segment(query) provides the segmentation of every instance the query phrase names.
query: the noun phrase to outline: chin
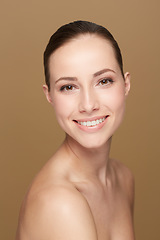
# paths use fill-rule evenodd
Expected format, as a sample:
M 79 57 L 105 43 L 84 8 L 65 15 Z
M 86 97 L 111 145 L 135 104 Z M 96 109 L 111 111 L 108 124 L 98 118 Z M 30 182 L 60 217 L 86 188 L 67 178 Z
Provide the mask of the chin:
M 102 136 L 99 140 L 96 136 L 94 136 L 91 134 L 90 136 L 83 138 L 78 139 L 67 135 L 67 137 L 70 143 L 75 145 L 80 146 L 87 149 L 94 150 L 92 149 L 97 149 L 101 148 L 105 146 L 109 143 L 110 143 L 111 137 L 113 136 L 109 136 L 108 138 L 103 139 Z

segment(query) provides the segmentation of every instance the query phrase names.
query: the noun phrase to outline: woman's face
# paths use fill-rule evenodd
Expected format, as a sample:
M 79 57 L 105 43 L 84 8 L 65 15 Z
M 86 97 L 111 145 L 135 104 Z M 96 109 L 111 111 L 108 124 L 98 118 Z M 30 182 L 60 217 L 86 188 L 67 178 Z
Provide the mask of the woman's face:
M 68 138 L 74 139 L 78 143 L 87 148 L 96 148 L 105 144 L 119 126 L 123 118 L 125 107 L 125 100 L 130 87 L 129 73 L 125 73 L 125 80 L 121 73 L 120 68 L 115 57 L 114 51 L 110 43 L 106 40 L 100 37 L 93 35 L 84 35 L 70 41 L 58 49 L 51 55 L 49 64 L 50 78 L 50 93 L 46 85 L 43 87 L 47 98 L 54 108 L 57 119 L 61 127 L 66 133 Z

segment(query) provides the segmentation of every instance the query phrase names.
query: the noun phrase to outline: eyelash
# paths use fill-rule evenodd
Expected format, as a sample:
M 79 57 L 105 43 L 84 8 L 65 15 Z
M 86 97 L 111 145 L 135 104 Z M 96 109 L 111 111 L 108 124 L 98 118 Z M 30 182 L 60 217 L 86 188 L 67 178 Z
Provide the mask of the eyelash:
M 108 78 L 102 78 L 104 79 L 100 80 L 98 84 L 103 85 L 113 84 L 114 81 L 112 79 Z M 102 82 L 105 81 L 105 83 Z M 102 83 L 104 84 L 101 84 Z
M 113 80 L 108 78 L 105 78 L 101 80 L 98 82 L 98 85 L 104 85 L 113 84 L 114 81 Z M 60 91 L 65 91 L 68 92 L 66 91 L 71 91 L 76 88 L 75 86 L 68 84 L 69 85 L 65 85 L 60 88 Z M 67 90 L 67 86 L 69 89 Z M 102 82 L 105 81 L 104 83 Z M 102 83 L 104 84 L 101 84 Z
M 60 88 L 60 91 L 71 91 L 74 89 L 69 89 L 67 90 L 67 87 L 71 88 L 69 87 L 74 88 L 76 88 L 74 86 L 69 84 L 70 85 L 65 85 Z

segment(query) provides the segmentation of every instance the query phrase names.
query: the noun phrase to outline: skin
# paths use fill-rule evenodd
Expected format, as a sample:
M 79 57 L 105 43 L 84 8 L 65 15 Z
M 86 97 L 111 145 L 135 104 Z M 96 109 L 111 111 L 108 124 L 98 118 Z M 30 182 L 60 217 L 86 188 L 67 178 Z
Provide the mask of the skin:
M 60 147 L 50 160 L 45 165 L 35 178 L 26 196 L 22 205 L 17 232 L 16 240 L 83 240 L 134 240 L 133 221 L 134 187 L 134 181 L 130 170 L 117 160 L 111 159 L 109 157 L 112 136 L 121 123 L 124 115 L 126 98 L 130 88 L 130 75 L 127 71 L 123 77 L 115 57 L 113 49 L 109 42 L 102 38 L 95 35 L 82 35 L 68 42 L 58 49 L 51 55 L 49 64 L 51 88 L 49 92 L 46 85 L 43 86 L 44 92 L 48 101 L 53 107 L 59 124 L 66 133 L 66 138 Z M 94 126 L 82 126 L 80 122 L 94 121 L 101 118 L 103 122 Z

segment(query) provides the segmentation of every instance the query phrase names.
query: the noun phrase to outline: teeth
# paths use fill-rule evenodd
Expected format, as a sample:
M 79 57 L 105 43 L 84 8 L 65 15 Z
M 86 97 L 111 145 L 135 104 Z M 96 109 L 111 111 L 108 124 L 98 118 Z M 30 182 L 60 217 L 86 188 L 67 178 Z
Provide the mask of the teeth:
M 88 126 L 88 127 L 97 125 L 103 122 L 106 118 L 106 117 L 92 121 L 81 122 L 79 120 L 78 123 L 79 124 L 83 126 Z

